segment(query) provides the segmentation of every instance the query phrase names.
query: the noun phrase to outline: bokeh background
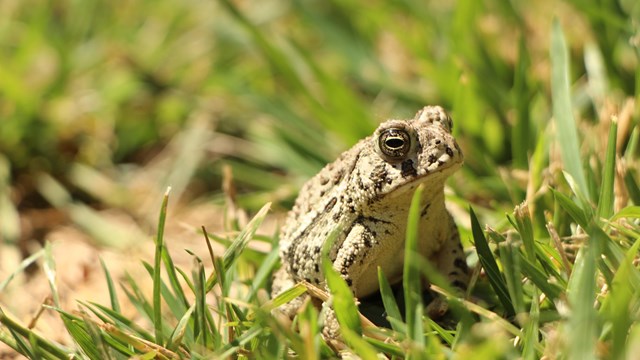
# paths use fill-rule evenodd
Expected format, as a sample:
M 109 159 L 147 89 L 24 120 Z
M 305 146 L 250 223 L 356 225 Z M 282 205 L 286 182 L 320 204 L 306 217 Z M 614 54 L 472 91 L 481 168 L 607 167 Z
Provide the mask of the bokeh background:
M 0 281 L 51 239 L 60 263 L 82 264 L 69 283 L 70 290 L 89 280 L 97 266 L 97 252 L 135 259 L 138 247 L 151 246 L 163 192 L 171 185 L 170 243 L 179 248 L 202 241 L 194 231 L 201 225 L 223 231 L 230 191 L 223 192 L 224 174 L 233 179 L 237 205 L 250 213 L 273 201 L 271 232 L 278 226 L 278 217 L 291 205 L 301 183 L 387 118 L 409 118 L 425 104 L 439 104 L 450 110 L 455 122 L 454 131 L 466 156 L 465 167 L 450 182 L 454 202 L 464 213 L 468 202 L 476 206 L 485 221 L 499 227 L 505 218 L 497 219 L 526 198 L 528 187 L 542 188 L 548 174 L 561 171 L 554 153 L 550 56 L 553 22 L 559 25 L 568 41 L 573 101 L 585 148 L 602 150 L 606 134 L 599 119 L 608 120 L 613 112 L 626 114 L 628 130 L 637 119 L 640 6 L 636 0 L 500 1 L 260 0 L 129 0 L 114 2 L 91 0 L 2 0 L 0 8 Z M 35 307 L 14 305 L 26 288 L 37 305 L 41 300 L 27 271 L 17 283 L 21 285 L 0 295 L 0 302 L 13 303 L 12 310 L 26 315 Z M 623 129 L 622 144 L 630 139 Z

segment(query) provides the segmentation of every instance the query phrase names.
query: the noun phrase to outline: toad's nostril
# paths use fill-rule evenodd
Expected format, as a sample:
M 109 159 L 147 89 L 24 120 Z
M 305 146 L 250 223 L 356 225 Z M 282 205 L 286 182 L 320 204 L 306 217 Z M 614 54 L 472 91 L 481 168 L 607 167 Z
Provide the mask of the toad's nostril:
M 450 147 L 446 147 L 446 153 L 451 157 L 455 156 L 454 155 L 453 151 Z

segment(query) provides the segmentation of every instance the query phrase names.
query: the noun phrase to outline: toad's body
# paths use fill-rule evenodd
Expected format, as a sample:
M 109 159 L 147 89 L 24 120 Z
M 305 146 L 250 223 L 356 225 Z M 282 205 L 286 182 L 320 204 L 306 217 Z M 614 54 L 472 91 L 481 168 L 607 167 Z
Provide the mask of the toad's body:
M 419 226 L 419 250 L 424 257 L 430 259 L 434 265 L 458 287 L 466 287 L 467 270 L 456 226 L 445 207 L 444 198 L 444 181 L 462 165 L 463 159 L 461 151 L 451 133 L 452 120 L 440 106 L 426 106 L 412 120 L 389 120 L 380 125 L 373 135 L 362 140 L 345 152 L 334 162 L 328 165 L 304 185 L 286 222 L 280 243 L 280 251 L 283 267 L 275 276 L 273 289 L 276 295 L 302 279 L 324 287 L 324 277 L 321 271 L 321 254 L 324 242 L 335 229 L 340 230 L 329 252 L 329 257 L 334 267 L 346 281 L 357 298 L 378 291 L 377 266 L 381 267 L 392 283 L 400 280 L 402 274 L 405 233 L 409 207 L 415 188 L 420 184 L 424 184 Z M 291 315 L 300 302 L 294 302 L 284 309 Z

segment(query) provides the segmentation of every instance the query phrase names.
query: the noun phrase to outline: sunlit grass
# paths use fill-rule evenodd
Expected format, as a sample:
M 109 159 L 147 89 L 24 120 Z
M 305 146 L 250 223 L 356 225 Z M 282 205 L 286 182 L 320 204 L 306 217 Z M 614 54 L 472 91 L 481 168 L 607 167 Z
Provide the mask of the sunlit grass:
M 140 239 L 150 226 L 157 226 L 155 260 L 141 258 L 154 289 L 150 295 L 141 288 L 143 280 L 128 276 L 120 285 L 110 276 L 110 263 L 102 264 L 111 302 L 107 305 L 78 298 L 78 312 L 60 308 L 55 262 L 48 247 L 32 256 L 0 283 L 0 293 L 33 261 L 40 261 L 50 283 L 52 302 L 45 310 L 58 313 L 74 343 L 60 344 L 15 320 L 11 313 L 0 308 L 0 340 L 28 358 L 56 359 L 193 358 L 286 358 L 292 351 L 302 358 L 329 358 L 344 350 L 368 359 L 378 352 L 393 358 L 604 358 L 628 358 L 640 344 L 638 321 L 640 277 L 637 266 L 640 209 L 638 159 L 639 5 L 632 1 L 615 3 L 587 1 L 521 3 L 497 1 L 442 3 L 369 1 L 267 2 L 142 0 L 121 7 L 89 1 L 35 6 L 12 1 L 0 5 L 0 204 L 0 238 L 16 243 L 20 238 L 20 212 L 33 203 L 44 203 L 69 215 L 70 221 L 104 246 L 123 248 Z M 388 117 L 409 118 L 425 104 L 440 104 L 452 112 L 455 134 L 465 154 L 465 167 L 449 181 L 448 197 L 474 275 L 468 294 L 454 294 L 430 275 L 422 259 L 406 256 L 403 304 L 399 304 L 381 272 L 381 295 L 391 329 L 370 327 L 353 313 L 353 300 L 338 276 L 331 279 L 329 293 L 341 298 L 334 305 L 349 316 L 341 319 L 343 341 L 323 341 L 320 311 L 309 301 L 291 323 L 270 310 L 307 290 L 304 284 L 269 300 L 271 274 L 278 265 L 277 249 L 265 253 L 246 247 L 250 241 L 277 243 L 277 235 L 255 236 L 273 201 L 276 212 L 289 206 L 303 180 L 375 128 L 376 123 Z M 201 246 L 215 240 L 226 246 L 227 252 L 194 259 L 192 268 L 177 267 L 164 243 L 163 229 L 167 221 L 165 187 L 173 185 L 172 201 L 187 202 L 198 196 L 220 204 L 234 197 L 222 193 L 224 165 L 230 165 L 239 190 L 236 205 L 256 214 L 250 222 L 231 221 L 224 236 L 208 233 Z M 457 325 L 452 330 L 426 318 L 416 285 L 421 274 L 431 279 L 437 292 L 448 299 Z M 125 232 L 100 215 L 101 206 L 131 214 L 140 222 L 137 234 Z M 138 321 L 124 316 L 118 294 L 135 306 Z

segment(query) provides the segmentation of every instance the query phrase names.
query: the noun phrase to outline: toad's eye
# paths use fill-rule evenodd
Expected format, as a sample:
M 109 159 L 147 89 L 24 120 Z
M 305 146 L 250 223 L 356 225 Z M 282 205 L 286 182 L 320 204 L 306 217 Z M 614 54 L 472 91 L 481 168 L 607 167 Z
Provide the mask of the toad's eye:
M 381 132 L 378 138 L 378 147 L 382 155 L 389 161 L 399 161 L 404 159 L 408 154 L 411 148 L 411 139 L 409 134 L 406 130 L 397 128 L 390 128 Z

